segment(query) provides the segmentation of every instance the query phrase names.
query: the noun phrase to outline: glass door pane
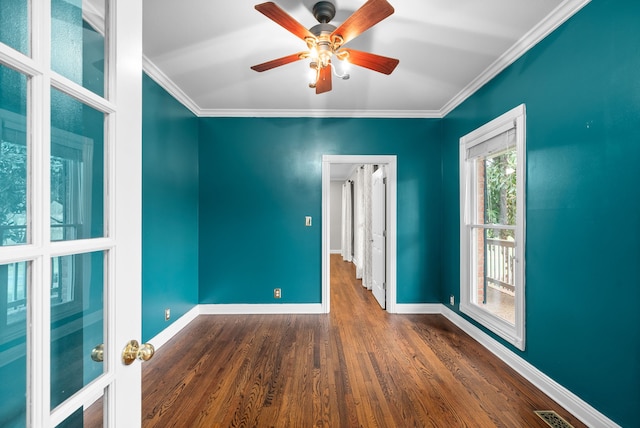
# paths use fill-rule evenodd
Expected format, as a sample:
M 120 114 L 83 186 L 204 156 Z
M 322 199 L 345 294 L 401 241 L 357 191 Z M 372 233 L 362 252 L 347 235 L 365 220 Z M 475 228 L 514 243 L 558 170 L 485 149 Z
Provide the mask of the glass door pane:
M 26 55 L 29 55 L 30 47 L 29 21 L 28 0 L 2 0 L 0 3 L 0 42 L 5 44 Z
M 51 94 L 52 112 L 51 147 L 51 240 L 56 241 L 95 238 L 104 236 L 104 114 L 54 89 Z
M 0 265 L 0 380 L 0 421 L 2 427 L 24 427 L 26 423 L 26 403 L 27 361 L 26 357 L 27 321 L 26 313 L 28 293 L 27 294 L 29 262 L 20 262 Z
M 0 65 L 0 215 L 0 246 L 8 246 L 28 243 L 28 232 L 27 227 L 29 223 L 27 205 L 27 150 L 26 111 L 27 77 L 21 73 Z
M 105 364 L 92 358 L 93 350 L 104 344 L 104 252 L 88 253 L 52 258 L 51 299 L 51 408 L 53 409 L 94 380 L 104 372 Z
M 51 7 L 52 20 L 51 27 L 51 66 L 53 70 L 81 86 L 101 96 L 105 94 L 105 59 L 104 16 L 105 4 L 104 0 L 51 0 Z

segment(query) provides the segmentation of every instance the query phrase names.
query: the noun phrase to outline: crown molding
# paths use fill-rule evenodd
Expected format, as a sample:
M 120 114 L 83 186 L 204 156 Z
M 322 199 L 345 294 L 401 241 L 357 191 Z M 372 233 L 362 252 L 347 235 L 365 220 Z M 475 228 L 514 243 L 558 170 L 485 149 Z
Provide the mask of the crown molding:
M 531 30 L 521 38 L 509 49 L 486 69 L 468 85 L 443 106 L 440 112 L 441 118 L 447 115 L 482 87 L 522 56 L 533 47 L 575 14 L 592 0 L 565 0 Z
M 260 110 L 238 109 L 201 109 L 190 97 L 147 57 L 143 55 L 143 69 L 145 73 L 178 101 L 198 117 L 249 117 L 272 118 L 291 118 L 302 117 L 325 118 L 442 118 L 440 111 L 436 110 L 350 110 L 328 109 L 264 109 Z
M 200 116 L 201 110 L 199 106 L 177 85 L 149 59 L 143 54 L 142 65 L 143 63 L 143 70 L 147 75 L 164 89 L 178 101 L 197 116 Z
M 592 0 L 565 0 L 531 30 L 521 38 L 477 77 L 450 100 L 439 110 L 381 110 L 295 109 L 288 110 L 282 109 L 264 109 L 260 110 L 240 109 L 202 109 L 177 85 L 143 54 L 143 70 L 158 84 L 198 117 L 238 117 L 285 118 L 303 117 L 326 118 L 443 118 L 456 108 L 477 91 L 518 59 L 548 35 L 569 19 Z
M 283 118 L 308 117 L 317 118 L 442 118 L 440 111 L 434 110 L 350 110 L 328 109 L 293 109 L 289 110 L 279 109 L 250 110 L 246 109 L 201 109 L 198 117 L 259 117 L 268 118 L 272 117 Z

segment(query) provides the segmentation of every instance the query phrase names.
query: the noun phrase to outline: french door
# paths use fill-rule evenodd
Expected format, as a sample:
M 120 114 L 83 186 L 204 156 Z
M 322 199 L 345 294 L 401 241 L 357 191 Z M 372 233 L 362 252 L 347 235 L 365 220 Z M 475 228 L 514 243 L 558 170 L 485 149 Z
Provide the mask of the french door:
M 140 425 L 140 358 L 148 358 L 152 348 L 132 349 L 122 355 L 127 342 L 140 337 L 141 289 L 141 156 L 142 0 L 2 0 L 0 7 L 0 380 L 0 427 L 131 427 Z

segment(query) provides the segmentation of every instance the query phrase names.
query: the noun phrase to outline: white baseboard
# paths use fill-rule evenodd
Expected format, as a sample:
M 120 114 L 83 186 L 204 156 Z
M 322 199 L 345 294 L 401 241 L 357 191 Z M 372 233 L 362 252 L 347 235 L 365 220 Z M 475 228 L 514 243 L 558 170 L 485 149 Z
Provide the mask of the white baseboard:
M 322 304 L 319 303 L 315 304 L 200 304 L 200 314 L 205 315 L 228 314 L 319 314 L 324 313 L 322 310 Z
M 592 427 L 613 428 L 621 427 L 599 412 L 587 403 L 529 363 L 525 360 L 445 305 L 440 304 L 441 309 L 440 313 L 516 371 L 543 392 L 588 426 Z
M 400 314 L 441 314 L 441 307 L 442 305 L 438 303 L 434 304 L 401 304 L 397 303 L 395 313 Z
M 583 400 L 539 370 L 525 360 L 442 303 L 433 304 L 396 304 L 396 314 L 441 314 L 508 365 L 543 392 L 588 426 L 607 428 L 619 428 L 621 427 L 599 412 Z M 158 349 L 178 333 L 199 315 L 236 314 L 240 315 L 255 314 L 322 314 L 322 304 L 202 304 L 196 306 L 156 336 L 150 341 Z
M 330 252 L 330 254 L 340 254 L 342 253 L 341 249 L 331 249 Z
M 156 350 L 165 344 L 177 334 L 200 314 L 200 305 L 196 305 L 190 310 L 154 337 L 148 342 L 152 343 Z

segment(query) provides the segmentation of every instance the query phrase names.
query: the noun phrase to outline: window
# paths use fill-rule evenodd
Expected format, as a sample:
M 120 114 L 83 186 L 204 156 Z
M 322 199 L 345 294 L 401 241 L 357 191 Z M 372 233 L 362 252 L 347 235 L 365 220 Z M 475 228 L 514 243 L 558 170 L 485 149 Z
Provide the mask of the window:
M 461 224 L 460 228 L 461 250 L 461 297 L 460 310 L 523 351 L 525 346 L 524 313 L 525 305 L 524 294 L 525 181 L 525 105 L 520 105 L 460 139 L 460 166 Z

